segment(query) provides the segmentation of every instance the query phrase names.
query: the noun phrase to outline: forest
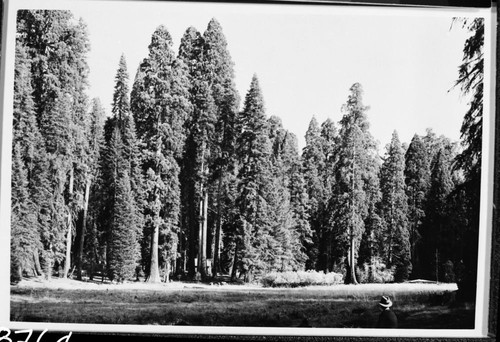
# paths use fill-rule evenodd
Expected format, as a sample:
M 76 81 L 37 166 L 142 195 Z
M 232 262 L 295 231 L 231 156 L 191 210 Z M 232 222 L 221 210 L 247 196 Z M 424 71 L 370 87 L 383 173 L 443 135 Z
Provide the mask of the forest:
M 20 10 L 17 17 L 12 147 L 11 205 L 11 281 L 16 282 L 25 277 L 72 277 L 79 280 L 105 277 L 114 282 L 190 280 L 207 281 L 223 274 L 235 281 L 256 282 L 268 273 L 305 271 L 341 274 L 344 283 L 402 282 L 415 279 L 457 283 L 464 296 L 475 297 L 481 165 L 484 19 L 453 19 L 453 24 L 471 32 L 463 47 L 463 63 L 457 67 L 457 79 L 449 82 L 471 98 L 467 113 L 455 113 L 464 117 L 459 143 L 428 130 L 425 135 L 415 134 L 411 142 L 400 142 L 396 129 L 382 156 L 370 131 L 368 106 L 363 103 L 363 87 L 358 83 L 351 85 L 339 122 L 310 120 L 303 151 L 299 150 L 296 136 L 283 126 L 278 116 L 267 116 L 258 77 L 254 75 L 243 100 L 236 90 L 233 63 L 221 25 L 213 18 L 203 33 L 190 26 L 183 35 L 177 52 L 173 50 L 173 39 L 164 25 L 152 32 L 148 53 L 138 67 L 130 90 L 126 58 L 123 54 L 117 64 L 111 114 L 105 112 L 98 98 L 90 99 L 87 94 L 89 68 L 86 60 L 90 44 L 84 20 L 74 18 L 69 10 Z

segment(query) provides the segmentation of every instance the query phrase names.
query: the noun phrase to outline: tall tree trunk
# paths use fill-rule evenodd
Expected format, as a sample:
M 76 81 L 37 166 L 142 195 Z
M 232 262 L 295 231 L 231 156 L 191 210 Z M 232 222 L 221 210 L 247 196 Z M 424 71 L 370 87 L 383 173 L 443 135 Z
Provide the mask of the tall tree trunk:
M 220 240 L 222 228 L 222 212 L 221 208 L 222 202 L 222 178 L 223 170 L 218 180 L 217 201 L 217 208 L 215 230 L 214 237 L 215 243 L 214 241 L 213 256 L 213 275 L 214 279 L 221 271 L 220 262 Z
M 155 224 L 154 231 L 152 235 L 151 250 L 151 256 L 150 269 L 149 276 L 147 282 L 152 283 L 159 283 L 161 280 L 159 270 L 159 260 L 158 256 L 159 238 L 159 228 L 158 224 Z
M 154 227 L 152 237 L 151 246 L 151 250 L 150 269 L 149 276 L 146 282 L 153 283 L 157 283 L 161 282 L 160 274 L 159 269 L 159 257 L 158 253 L 159 245 L 159 230 L 160 208 L 155 207 L 154 218 Z M 161 178 L 160 161 L 160 157 L 162 153 L 162 141 L 161 136 L 157 146 L 155 168 L 155 173 Z M 155 204 L 159 202 L 159 190 L 155 185 L 154 194 L 154 202 Z M 160 115 L 158 118 L 156 125 L 156 132 L 160 131 L 159 130 L 160 124 Z
M 236 278 L 237 266 L 237 249 L 238 251 L 237 243 L 234 250 L 234 255 L 231 272 L 231 279 L 233 282 Z
M 349 235 L 350 244 L 349 247 L 349 271 L 348 269 L 349 275 L 349 282 L 353 284 L 358 284 L 356 277 L 355 268 L 355 250 L 354 235 L 355 213 L 356 213 L 355 206 L 354 196 L 355 186 L 355 179 L 356 151 L 354 145 L 353 150 L 353 156 L 352 179 L 352 186 L 351 190 L 352 192 L 351 197 L 352 195 L 351 221 Z
M 39 252 L 37 249 L 33 251 L 34 266 L 34 270 L 37 276 L 39 276 L 43 274 L 43 271 L 40 264 L 40 259 Z
M 215 242 L 214 246 L 213 263 L 213 275 L 214 279 L 220 272 L 221 274 L 220 259 L 220 244 L 222 227 L 222 222 L 220 206 L 220 202 L 219 201 L 217 212 L 216 228 L 215 233 Z
M 85 190 L 84 204 L 83 215 L 83 219 L 81 231 L 80 236 L 78 252 L 76 263 L 77 263 L 77 279 L 82 281 L 82 274 L 84 245 L 86 229 L 88 212 L 89 195 L 91 184 L 91 180 L 87 179 Z
M 201 265 L 202 271 L 201 273 L 203 278 L 207 277 L 207 244 L 208 222 L 207 218 L 208 210 L 208 193 L 207 189 L 205 189 L 204 194 L 203 205 L 202 228 L 202 240 L 201 261 Z
M 354 284 L 359 284 L 356 277 L 355 266 L 356 262 L 355 261 L 355 250 L 354 237 L 355 236 L 351 235 L 350 242 L 350 269 L 349 271 L 351 275 L 351 283 Z
M 203 269 L 201 264 L 203 245 L 203 197 L 199 202 L 199 206 L 198 225 L 198 242 L 197 263 L 197 272 L 199 272 L 202 276 L 203 274 Z M 201 185 L 201 191 L 203 194 L 203 185 Z
M 47 281 L 50 281 L 52 276 L 53 260 L 53 256 L 52 245 L 50 242 L 49 246 L 48 251 L 46 251 L 43 259 L 45 272 L 45 277 Z
M 69 273 L 71 262 L 71 256 L 72 234 L 72 218 L 71 207 L 73 194 L 74 176 L 73 166 L 70 170 L 69 191 L 69 200 L 67 205 L 68 211 L 67 230 L 66 249 L 66 253 L 63 278 L 67 278 Z
M 206 277 L 206 255 L 207 233 L 207 219 L 208 193 L 207 189 L 204 185 L 204 180 L 203 178 L 200 188 L 200 193 L 202 196 L 199 206 L 199 233 L 198 256 L 198 271 L 201 275 L 204 280 Z M 204 162 L 205 154 L 205 143 L 203 143 L 202 148 L 202 154 L 201 173 L 204 177 L 208 172 L 208 168 L 205 172 Z

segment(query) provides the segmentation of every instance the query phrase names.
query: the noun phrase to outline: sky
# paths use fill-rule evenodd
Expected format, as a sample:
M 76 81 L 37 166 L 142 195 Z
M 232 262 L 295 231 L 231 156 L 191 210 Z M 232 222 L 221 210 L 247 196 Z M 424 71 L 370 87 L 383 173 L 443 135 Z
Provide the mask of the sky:
M 313 5 L 282 5 L 162 2 L 110 2 L 92 1 L 88 3 L 78 2 L 71 8 L 76 17 L 81 17 L 87 23 L 91 48 L 88 60 L 90 71 L 90 97 L 99 97 L 106 110 L 110 114 L 115 76 L 121 54 L 126 56 L 130 78 L 130 90 L 137 69 L 143 58 L 147 57 L 151 36 L 157 26 L 164 24 L 173 38 L 175 52 L 185 31 L 191 25 L 203 33 L 211 18 L 216 18 L 221 24 L 234 65 L 236 85 L 241 98 L 241 107 L 254 73 L 258 76 L 265 103 L 267 116 L 275 115 L 281 118 L 284 127 L 297 135 L 300 150 L 305 146 L 305 133 L 313 115 L 320 124 L 328 118 L 338 123 L 342 116 L 341 106 L 347 101 L 350 87 L 356 82 L 360 82 L 364 90 L 364 104 L 370 107 L 367 112 L 371 133 L 379 143 L 380 154 L 384 153 L 384 146 L 390 142 L 393 131 L 397 130 L 400 140 L 409 144 L 414 134 L 424 135 L 427 127 L 454 140 L 460 139 L 460 127 L 468 102 L 453 85 L 457 77 L 464 43 L 469 33 L 459 25 L 452 26 L 452 17 L 458 13 L 432 10 L 398 9 Z

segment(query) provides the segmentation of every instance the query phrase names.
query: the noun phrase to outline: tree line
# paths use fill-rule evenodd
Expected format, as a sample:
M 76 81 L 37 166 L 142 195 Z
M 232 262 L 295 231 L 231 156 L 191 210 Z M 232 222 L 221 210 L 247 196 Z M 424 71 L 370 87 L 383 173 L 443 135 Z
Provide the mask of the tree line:
M 89 67 L 86 60 L 90 45 L 84 20 L 76 20 L 69 11 L 22 10 L 18 12 L 16 44 L 12 152 L 11 279 L 20 279 L 23 275 L 68 276 L 76 272 L 76 277 L 101 275 L 119 281 L 143 277 L 154 283 L 174 276 L 184 279 L 204 279 L 223 274 L 248 281 L 272 271 L 312 270 L 343 273 L 346 282 L 402 281 L 419 278 L 460 282 L 475 278 L 476 268 L 481 146 L 483 22 L 479 19 L 459 22 L 472 33 L 466 43 L 456 85 L 474 95 L 463 123 L 461 145 L 428 130 L 424 136 L 415 135 L 409 145 L 401 142 L 395 130 L 383 156 L 379 156 L 377 143 L 370 133 L 361 84 L 352 85 L 338 124 L 328 119 L 320 125 L 313 116 L 306 134 L 306 146 L 299 152 L 296 136 L 284 128 L 279 117 L 267 116 L 258 79 L 254 74 L 240 110 L 240 97 L 235 86 L 233 63 L 220 24 L 212 18 L 203 34 L 190 26 L 183 35 L 178 51 L 174 51 L 172 37 L 163 25 L 152 33 L 148 54 L 139 65 L 131 89 L 125 55 L 120 58 L 115 78 L 111 115 L 107 116 L 99 100 L 87 97 Z

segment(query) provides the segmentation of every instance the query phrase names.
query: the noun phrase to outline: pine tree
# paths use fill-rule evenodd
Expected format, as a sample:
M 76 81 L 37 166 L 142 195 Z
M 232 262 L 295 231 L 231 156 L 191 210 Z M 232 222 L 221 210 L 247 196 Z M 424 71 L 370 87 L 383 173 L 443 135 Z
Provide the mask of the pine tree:
M 179 166 L 178 161 L 182 155 L 185 137 L 184 126 L 186 118 L 190 115 L 191 107 L 189 101 L 187 71 L 183 62 L 176 58 L 172 50 L 172 39 L 165 27 L 161 26 L 154 31 L 149 48 L 149 56 L 142 62 L 133 86 L 131 97 L 131 107 L 136 123 L 137 134 L 143 145 L 146 202 L 144 210 L 148 227 L 145 237 L 151 239 L 150 260 L 148 282 L 160 282 L 159 265 L 159 257 L 160 247 L 163 256 L 168 258 L 163 261 L 168 273 L 170 262 L 175 259 L 177 251 L 177 235 L 179 224 L 180 202 Z M 160 246 L 160 236 L 163 242 Z
M 419 242 L 420 238 L 420 231 L 425 218 L 426 200 L 430 184 L 430 165 L 429 156 L 422 140 L 419 136 L 415 134 L 405 155 L 405 173 L 406 194 L 408 198 L 408 220 L 410 236 L 410 243 L 413 269 L 412 276 L 420 277 L 421 273 L 420 267 L 420 261 L 416 246 Z
M 386 157 L 381 169 L 380 183 L 382 194 L 381 209 L 386 229 L 384 233 L 385 257 L 386 263 L 388 267 L 395 266 L 395 281 L 401 282 L 407 280 L 411 271 L 410 239 L 408 228 L 408 221 L 407 216 L 408 212 L 407 197 L 405 191 L 404 164 L 404 152 L 396 131 L 394 131 L 390 145 L 387 148 Z

